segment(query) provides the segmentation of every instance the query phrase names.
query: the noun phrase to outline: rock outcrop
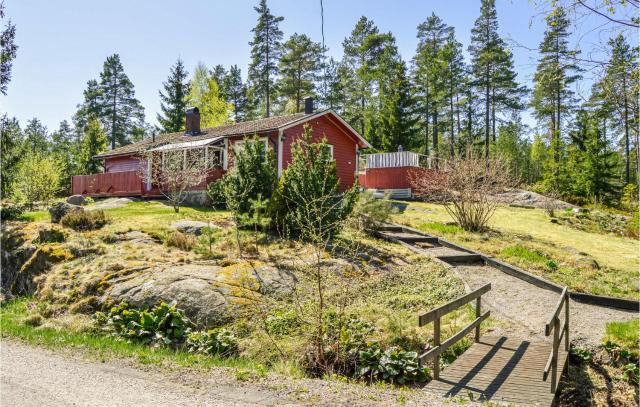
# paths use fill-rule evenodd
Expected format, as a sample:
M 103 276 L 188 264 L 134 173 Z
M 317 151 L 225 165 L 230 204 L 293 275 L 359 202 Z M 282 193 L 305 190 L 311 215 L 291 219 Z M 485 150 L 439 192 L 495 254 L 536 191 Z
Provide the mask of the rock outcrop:
M 282 292 L 292 285 L 293 275 L 266 264 L 256 263 L 252 266 L 247 262 L 241 262 L 234 265 L 222 267 L 211 264 L 192 264 L 157 266 L 136 274 L 131 274 L 109 281 L 110 287 L 101 298 L 103 302 L 118 302 L 125 301 L 133 306 L 152 305 L 160 301 L 170 302 L 175 300 L 190 319 L 200 325 L 211 327 L 222 324 L 246 309 L 263 294 Z

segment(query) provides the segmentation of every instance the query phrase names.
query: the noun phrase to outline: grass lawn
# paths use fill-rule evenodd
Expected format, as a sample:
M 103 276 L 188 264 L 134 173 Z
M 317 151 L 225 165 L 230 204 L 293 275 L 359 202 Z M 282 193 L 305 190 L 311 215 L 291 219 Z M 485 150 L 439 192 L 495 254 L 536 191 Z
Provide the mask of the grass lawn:
M 417 202 L 411 202 L 404 212 L 393 216 L 393 221 L 410 226 L 486 253 L 562 284 L 568 285 L 575 290 L 603 295 L 638 299 L 639 244 L 637 240 L 612 235 L 587 232 L 574 229 L 564 225 L 551 223 L 544 211 L 539 209 L 529 209 L 500 206 L 489 223 L 491 230 L 485 233 L 467 233 L 455 225 L 446 224 L 453 221 L 442 205 Z

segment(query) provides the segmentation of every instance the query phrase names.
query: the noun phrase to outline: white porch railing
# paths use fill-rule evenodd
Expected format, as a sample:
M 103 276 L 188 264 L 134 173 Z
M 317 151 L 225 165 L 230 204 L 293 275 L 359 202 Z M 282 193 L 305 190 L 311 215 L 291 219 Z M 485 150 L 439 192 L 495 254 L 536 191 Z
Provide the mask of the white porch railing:
M 362 155 L 359 167 L 359 171 L 365 171 L 366 169 L 379 168 L 408 167 L 437 168 L 438 159 L 433 157 L 428 156 L 409 151 L 404 151 L 400 152 L 381 153 L 371 154 L 366 154 Z

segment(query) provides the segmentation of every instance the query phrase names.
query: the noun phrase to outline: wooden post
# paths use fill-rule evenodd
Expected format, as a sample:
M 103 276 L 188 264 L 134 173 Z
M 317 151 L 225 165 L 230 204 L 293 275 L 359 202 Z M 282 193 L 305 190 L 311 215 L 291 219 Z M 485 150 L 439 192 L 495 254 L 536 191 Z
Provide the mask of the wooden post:
M 552 356 L 552 365 L 551 392 L 555 394 L 556 389 L 557 375 L 558 355 L 559 341 L 559 337 L 560 321 L 558 317 L 554 317 L 553 328 L 554 333 L 553 333 Z
M 569 294 L 567 294 L 565 301 L 565 351 L 569 351 L 570 347 L 569 330 L 569 318 L 570 320 L 569 311 Z
M 476 311 L 475 315 L 478 319 L 481 315 L 481 296 L 479 296 L 476 300 Z M 478 324 L 478 325 L 475 329 L 475 343 L 479 342 L 480 338 L 480 324 Z
M 434 320 L 434 347 L 440 346 L 440 316 Z M 439 379 L 439 370 L 440 372 L 439 362 L 440 357 L 439 353 L 435 355 L 434 360 L 433 373 L 434 379 Z

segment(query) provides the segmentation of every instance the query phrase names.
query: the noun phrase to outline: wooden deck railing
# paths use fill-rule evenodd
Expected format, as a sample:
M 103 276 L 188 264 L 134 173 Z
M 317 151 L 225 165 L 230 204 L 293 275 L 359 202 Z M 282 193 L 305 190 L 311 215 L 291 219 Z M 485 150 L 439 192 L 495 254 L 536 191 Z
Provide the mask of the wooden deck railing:
M 545 327 L 545 336 L 550 336 L 553 332 L 553 338 L 552 349 L 545 367 L 543 375 L 545 381 L 548 375 L 551 369 L 551 383 L 550 390 L 553 394 L 556 391 L 559 379 L 558 372 L 558 358 L 559 348 L 563 338 L 565 341 L 565 351 L 569 352 L 569 293 L 566 286 L 562 291 L 560 299 L 548 322 Z M 560 329 L 560 314 L 564 304 L 565 318 L 564 326 Z
M 72 194 L 79 194 L 93 196 L 139 196 L 142 192 L 142 182 L 140 176 L 137 171 L 124 171 L 122 172 L 102 173 L 98 174 L 73 176 L 71 182 Z
M 491 284 L 489 283 L 476 290 L 428 312 L 419 317 L 419 326 L 423 326 L 434 321 L 434 347 L 430 349 L 419 357 L 420 364 L 424 364 L 424 362 L 433 359 L 433 375 L 434 379 L 438 379 L 440 374 L 439 359 L 440 354 L 460 340 L 475 328 L 475 342 L 478 342 L 480 338 L 480 325 L 490 314 L 490 310 L 481 315 L 481 296 L 491 289 Z M 451 337 L 441 343 L 441 318 L 445 315 L 476 299 L 476 306 L 475 313 L 476 319 L 464 328 Z

